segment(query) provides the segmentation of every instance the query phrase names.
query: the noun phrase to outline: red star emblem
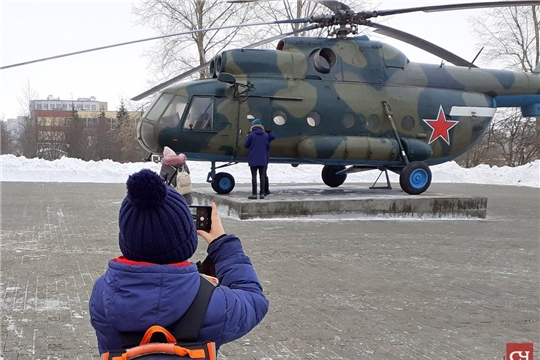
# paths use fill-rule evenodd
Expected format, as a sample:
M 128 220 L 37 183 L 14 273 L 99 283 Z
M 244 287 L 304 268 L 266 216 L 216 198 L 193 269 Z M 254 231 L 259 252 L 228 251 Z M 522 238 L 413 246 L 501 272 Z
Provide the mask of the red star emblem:
M 423 121 L 433 129 L 432 133 L 428 144 L 430 144 L 439 138 L 441 138 L 450 146 L 449 130 L 458 124 L 459 121 L 447 120 L 446 118 L 441 104 L 438 115 L 436 119 L 423 119 Z

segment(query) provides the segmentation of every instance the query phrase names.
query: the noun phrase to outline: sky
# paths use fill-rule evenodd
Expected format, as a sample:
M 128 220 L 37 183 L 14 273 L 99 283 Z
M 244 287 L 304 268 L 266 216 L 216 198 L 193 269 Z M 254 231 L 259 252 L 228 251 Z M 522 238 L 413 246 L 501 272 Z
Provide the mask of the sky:
M 102 46 L 158 36 L 151 28 L 136 24 L 136 18 L 132 13 L 132 1 L 96 0 L 45 1 L 1 0 L 0 11 L 0 65 L 4 66 L 26 61 Z M 153 76 L 147 68 L 147 60 L 142 53 L 155 42 L 135 44 L 31 64 L 19 67 L 0 70 L 0 119 L 8 119 L 23 114 L 20 100 L 25 99 L 25 89 L 29 87 L 35 91 L 38 99 L 45 99 L 50 95 L 66 100 L 95 96 L 97 100 L 108 102 L 109 110 L 117 110 L 121 98 L 129 99 L 151 87 Z M 481 10 L 461 10 L 448 12 L 404 14 L 385 18 L 384 24 L 416 35 L 445 48 L 466 59 L 472 60 L 479 50 L 470 25 L 472 16 L 480 14 Z M 384 37 L 372 36 L 399 48 L 413 61 L 439 64 L 441 59 L 398 41 Z M 437 0 L 425 1 L 382 1 L 373 0 L 372 4 L 381 3 L 376 9 L 388 9 L 432 5 L 449 4 L 454 2 Z M 381 23 L 382 18 L 372 19 Z M 143 105 L 143 100 L 136 105 Z
M 0 181 L 9 182 L 75 182 L 98 183 L 125 183 L 128 176 L 144 168 L 149 168 L 159 173 L 161 165 L 153 162 L 130 163 L 124 164 L 114 162 L 110 160 L 95 161 L 86 161 L 66 157 L 58 160 L 50 161 L 35 158 L 29 159 L 12 155 L 0 155 Z M 459 183 L 522 186 L 540 188 L 540 159 L 519 167 L 491 167 L 484 165 L 469 169 L 461 167 L 454 162 L 449 162 L 431 167 L 432 173 L 432 183 Z M 321 177 L 322 165 L 301 165 L 295 168 L 289 165 L 270 164 L 268 171 L 270 184 L 305 183 L 319 184 L 325 187 Z M 192 182 L 196 184 L 205 184 L 207 175 L 210 169 L 210 162 L 197 162 L 188 160 Z M 252 181 L 248 164 L 239 164 L 221 170 L 233 175 L 237 184 L 248 184 Z M 379 175 L 379 171 L 367 171 L 348 175 L 346 184 L 357 183 L 364 183 L 373 184 Z M 399 184 L 399 178 L 396 174 L 389 172 L 391 184 Z M 379 184 L 385 184 L 382 176 Z

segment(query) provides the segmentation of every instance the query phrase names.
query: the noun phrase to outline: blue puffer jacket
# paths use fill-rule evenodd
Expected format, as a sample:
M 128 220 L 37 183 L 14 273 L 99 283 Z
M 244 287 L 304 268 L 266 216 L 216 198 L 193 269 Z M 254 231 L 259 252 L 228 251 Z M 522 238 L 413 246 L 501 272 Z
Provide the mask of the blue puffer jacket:
M 134 262 L 122 257 L 109 261 L 109 266 L 105 274 L 95 282 L 89 303 L 91 323 L 96 331 L 100 355 L 106 351 L 122 348 L 119 332 L 130 331 L 145 331 L 152 325 L 168 326 L 178 320 L 185 313 L 195 297 L 199 287 L 200 277 L 196 265 L 188 262 L 165 265 Z M 245 335 L 259 323 L 267 313 L 269 305 L 250 260 L 244 253 L 239 239 L 234 235 L 227 235 L 209 244 L 208 254 L 215 263 L 217 276 L 221 285 L 213 292 L 199 336 L 199 341 L 214 341 L 218 348 L 223 344 L 237 339 Z
M 254 126 L 251 133 L 249 133 L 245 141 L 244 146 L 249 149 L 248 158 L 248 162 L 249 166 L 257 167 L 260 166 L 267 166 L 269 162 L 269 154 L 270 142 L 275 139 L 275 135 L 272 133 L 266 133 L 261 127 Z

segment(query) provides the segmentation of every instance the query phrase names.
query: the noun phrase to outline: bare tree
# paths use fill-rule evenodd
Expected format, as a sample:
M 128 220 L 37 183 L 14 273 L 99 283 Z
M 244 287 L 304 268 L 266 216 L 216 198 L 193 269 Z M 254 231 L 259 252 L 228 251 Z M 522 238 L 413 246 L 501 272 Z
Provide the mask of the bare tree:
M 1 120 L 0 118 L 0 154 L 11 154 L 13 153 L 13 149 L 14 139 L 11 133 L 9 132 L 7 123 L 3 117 Z
M 479 165 L 483 163 L 496 164 L 498 159 L 501 157 L 491 136 L 490 130 L 485 134 L 479 142 L 473 146 L 464 154 L 456 158 L 455 161 L 461 166 L 468 168 L 474 167 Z
M 529 6 L 525 7 L 507 7 L 495 8 L 486 12 L 482 17 L 475 18 L 475 31 L 479 35 L 480 45 L 485 47 L 481 58 L 489 63 L 496 62 L 507 69 L 530 72 L 534 71 L 540 61 L 540 6 Z M 494 119 L 494 124 L 491 135 L 496 141 L 500 149 L 501 155 L 507 160 L 507 165 L 512 166 L 520 165 L 535 158 L 540 158 L 540 117 L 534 118 L 522 118 L 515 112 L 503 112 Z M 531 153 L 536 154 L 531 157 Z
M 61 158 L 63 156 L 67 155 L 67 148 L 65 143 L 66 139 L 66 133 L 68 128 L 65 119 L 61 117 L 47 117 L 41 118 L 36 116 L 36 123 L 38 127 L 37 132 L 37 157 L 47 160 L 53 160 Z
M 37 154 L 37 126 L 33 111 L 30 108 L 30 102 L 38 97 L 37 93 L 31 86 L 29 80 L 22 90 L 22 94 L 18 99 L 20 109 L 20 113 L 25 118 L 21 126 L 21 131 L 17 140 L 16 141 L 16 145 L 20 148 L 22 155 L 28 158 L 34 158 Z
M 116 146 L 114 133 L 116 128 L 115 123 L 116 119 L 107 118 L 105 112 L 102 110 L 96 118 L 97 121 L 91 129 L 87 127 L 87 131 L 89 142 L 87 154 L 87 158 L 96 161 L 106 159 L 113 159 Z
M 474 28 L 479 37 L 479 41 L 478 45 L 484 47 L 481 58 L 489 63 L 495 62 L 511 70 L 518 70 L 532 72 L 536 67 L 540 60 L 540 24 L 539 20 L 540 12 L 540 6 L 523 6 L 521 7 L 501 7 L 485 11 L 481 17 L 476 17 Z
M 76 109 L 73 109 L 69 126 L 69 129 L 67 133 L 68 153 L 70 157 L 74 158 L 78 158 L 84 160 L 88 160 L 86 157 L 86 150 L 88 146 L 88 142 L 87 135 L 85 129 L 85 124 L 83 119 L 79 115 Z
M 162 35 L 170 34 L 194 30 L 220 27 L 233 24 L 245 24 L 252 16 L 253 4 L 233 4 L 227 3 L 222 0 L 143 0 L 134 7 L 133 11 L 138 17 L 139 23 L 152 28 Z M 164 38 L 147 53 L 150 59 L 150 64 L 160 81 L 205 63 L 215 54 L 228 47 L 237 45 L 242 28 L 232 28 L 217 31 L 199 32 L 186 35 Z M 203 71 L 198 75 L 203 79 L 207 74 Z
M 122 99 L 118 110 L 117 111 L 117 119 L 116 128 L 113 133 L 115 147 L 113 160 L 124 163 L 127 162 L 138 162 L 143 160 L 149 155 L 140 145 L 136 136 L 136 122 L 142 115 L 142 111 L 128 111 L 124 100 Z
M 538 149 L 536 140 L 538 135 L 535 121 L 529 121 L 533 118 L 523 118 L 520 113 L 519 109 L 507 109 L 501 117 L 502 121 L 497 121 L 493 124 L 490 135 L 499 148 L 499 152 L 505 160 L 505 164 L 509 166 L 518 166 L 523 165 L 531 161 L 535 160 Z

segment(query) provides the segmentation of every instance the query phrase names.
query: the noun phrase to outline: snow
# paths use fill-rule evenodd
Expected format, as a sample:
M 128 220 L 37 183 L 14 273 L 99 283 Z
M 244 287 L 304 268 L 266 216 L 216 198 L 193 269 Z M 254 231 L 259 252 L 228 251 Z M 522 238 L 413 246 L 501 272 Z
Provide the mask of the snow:
M 96 161 L 86 161 L 65 157 L 58 160 L 50 161 L 34 158 L 30 159 L 11 155 L 0 155 L 0 181 L 9 182 L 75 182 L 98 183 L 125 183 L 128 176 L 144 168 L 149 168 L 159 173 L 161 165 L 153 162 L 127 163 L 123 164 L 108 160 Z M 531 163 L 517 167 L 491 167 L 487 165 L 481 165 L 474 168 L 463 168 L 453 161 L 431 167 L 432 173 L 432 183 L 461 183 L 523 186 L 540 188 L 540 159 Z M 322 165 L 301 165 L 295 168 L 289 165 L 277 164 L 270 164 L 268 172 L 270 184 L 287 183 L 318 183 L 323 184 L 321 177 Z M 197 162 L 188 160 L 192 182 L 204 184 L 210 169 L 210 162 Z M 241 163 L 236 165 L 216 170 L 227 172 L 233 175 L 237 184 L 248 184 L 251 180 L 248 164 Z M 348 175 L 347 183 L 373 183 L 379 175 L 379 171 L 367 171 Z M 397 174 L 389 173 L 391 182 L 400 182 Z M 385 181 L 383 175 L 379 181 Z M 219 163 L 215 166 L 223 165 Z

